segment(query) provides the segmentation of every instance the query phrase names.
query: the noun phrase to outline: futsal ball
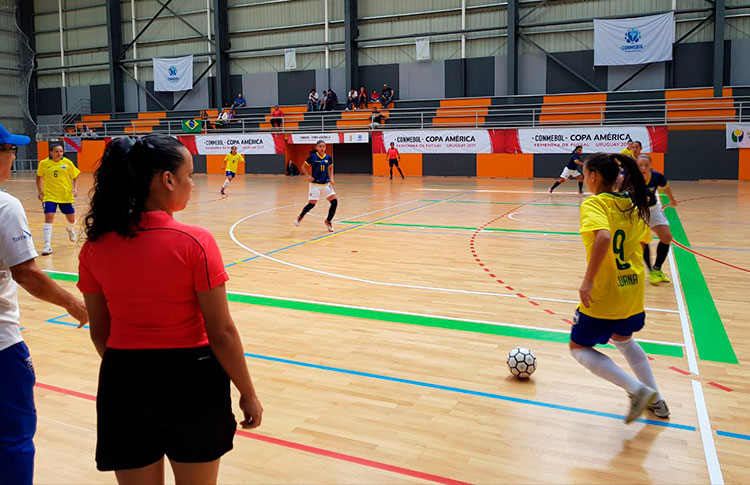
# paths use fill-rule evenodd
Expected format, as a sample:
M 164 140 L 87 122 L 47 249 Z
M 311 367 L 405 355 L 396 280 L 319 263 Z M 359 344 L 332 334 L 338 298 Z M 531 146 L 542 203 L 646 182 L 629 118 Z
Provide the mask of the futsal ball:
M 536 369 L 536 358 L 532 351 L 523 347 L 516 347 L 509 352 L 507 364 L 511 373 L 515 376 L 524 379 L 530 377 Z

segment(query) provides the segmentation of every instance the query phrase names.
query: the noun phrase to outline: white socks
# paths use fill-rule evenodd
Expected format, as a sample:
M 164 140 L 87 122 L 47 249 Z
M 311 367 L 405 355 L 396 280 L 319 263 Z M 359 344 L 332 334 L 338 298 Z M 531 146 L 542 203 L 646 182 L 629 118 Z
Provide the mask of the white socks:
M 625 357 L 636 376 L 640 381 L 653 389 L 657 391 L 656 401 L 662 400 L 662 397 L 658 390 L 650 364 L 646 355 L 642 348 L 632 338 L 625 341 L 619 341 L 613 340 L 614 345 Z
M 631 376 L 619 367 L 606 355 L 592 348 L 575 348 L 570 350 L 572 356 L 592 373 L 624 389 L 631 394 L 635 394 L 642 388 L 643 384 Z
M 226 188 L 230 183 L 230 180 L 229 179 L 225 179 L 224 183 L 222 188 Z
M 43 230 L 44 243 L 47 248 L 51 247 L 51 241 L 53 228 L 53 224 L 51 223 L 44 223 Z

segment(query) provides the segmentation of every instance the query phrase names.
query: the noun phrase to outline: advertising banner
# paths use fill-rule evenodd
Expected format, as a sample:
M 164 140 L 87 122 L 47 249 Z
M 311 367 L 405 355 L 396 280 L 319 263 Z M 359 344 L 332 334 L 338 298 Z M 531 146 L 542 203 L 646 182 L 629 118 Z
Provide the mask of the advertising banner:
M 323 141 L 327 144 L 352 143 L 367 143 L 369 140 L 369 133 L 365 132 L 349 132 L 345 133 L 295 133 L 291 135 L 291 144 L 314 144 L 318 141 Z
M 260 154 L 277 154 L 276 145 L 273 134 L 267 134 L 244 134 L 195 136 L 195 150 L 197 154 L 206 155 L 223 155 L 228 154 L 232 146 L 237 146 L 238 153 L 251 155 Z
M 296 69 L 297 65 L 296 60 L 296 49 L 284 49 L 285 63 L 285 70 L 292 70 Z
M 726 124 L 726 149 L 745 148 L 750 148 L 750 124 Z
M 177 58 L 153 58 L 154 91 L 185 91 L 193 89 L 193 55 Z
M 426 61 L 430 60 L 430 42 L 429 37 L 419 37 L 415 39 L 416 43 L 416 61 Z
M 551 128 L 536 128 L 512 130 L 510 136 L 506 138 L 506 151 L 510 153 L 532 153 L 536 154 L 563 153 L 571 153 L 577 145 L 582 146 L 585 153 L 606 152 L 619 152 L 626 147 L 628 141 L 640 141 L 643 147 L 643 153 L 665 152 L 667 145 L 667 127 L 624 126 L 620 127 L 601 127 Z M 512 131 L 516 131 L 514 140 Z
M 435 130 L 383 131 L 382 136 L 385 149 L 389 148 L 392 141 L 401 153 L 429 153 L 433 154 L 452 153 L 493 153 L 491 138 L 488 130 L 458 130 Z
M 672 55 L 674 40 L 674 12 L 669 12 L 664 14 L 624 19 L 594 19 L 594 66 L 646 64 L 656 62 L 672 60 Z

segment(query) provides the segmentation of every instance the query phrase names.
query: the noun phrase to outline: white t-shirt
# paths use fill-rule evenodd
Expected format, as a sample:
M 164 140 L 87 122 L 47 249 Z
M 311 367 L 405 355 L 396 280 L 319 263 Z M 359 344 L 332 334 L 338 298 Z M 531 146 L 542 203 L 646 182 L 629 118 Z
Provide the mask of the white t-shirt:
M 17 296 L 18 286 L 13 279 L 9 268 L 25 262 L 38 256 L 35 250 L 26 216 L 21 204 L 17 199 L 6 193 L 0 191 L 0 350 L 3 350 L 23 340 L 19 329 L 20 315 Z

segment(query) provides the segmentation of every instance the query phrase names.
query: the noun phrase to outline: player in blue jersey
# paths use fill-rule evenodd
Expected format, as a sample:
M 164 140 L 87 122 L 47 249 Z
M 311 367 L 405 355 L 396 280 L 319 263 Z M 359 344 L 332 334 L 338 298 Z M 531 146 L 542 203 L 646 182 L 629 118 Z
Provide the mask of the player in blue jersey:
M 583 162 L 581 158 L 582 150 L 583 146 L 576 146 L 571 155 L 569 162 L 563 170 L 559 178 L 548 190 L 550 194 L 560 185 L 571 177 L 577 178 L 578 182 L 579 194 L 583 194 L 583 177 L 582 173 L 583 169 Z
M 315 206 L 321 195 L 330 202 L 330 206 L 327 219 L 325 221 L 325 225 L 328 231 L 333 232 L 332 220 L 335 214 L 338 203 L 335 191 L 332 189 L 335 184 L 333 170 L 333 162 L 331 156 L 325 153 L 326 147 L 326 143 L 321 140 L 316 143 L 316 148 L 315 153 L 311 154 L 302 166 L 302 171 L 307 178 L 309 183 L 309 201 L 295 221 L 295 226 L 298 226 L 305 215 Z
M 665 177 L 662 173 L 652 170 L 652 161 L 648 155 L 640 154 L 637 159 L 638 166 L 646 182 L 649 194 L 650 220 L 649 224 L 652 231 L 659 237 L 654 264 L 651 266 L 649 245 L 644 246 L 644 260 L 649 271 L 649 282 L 654 285 L 672 281 L 662 272 L 662 266 L 668 255 L 672 236 L 667 218 L 664 213 L 657 191 L 660 187 L 667 195 L 672 206 L 678 205 Z

